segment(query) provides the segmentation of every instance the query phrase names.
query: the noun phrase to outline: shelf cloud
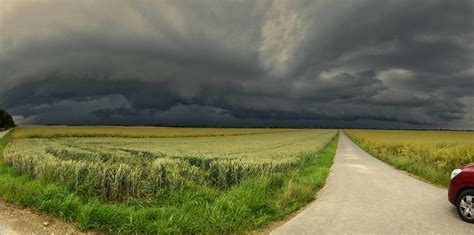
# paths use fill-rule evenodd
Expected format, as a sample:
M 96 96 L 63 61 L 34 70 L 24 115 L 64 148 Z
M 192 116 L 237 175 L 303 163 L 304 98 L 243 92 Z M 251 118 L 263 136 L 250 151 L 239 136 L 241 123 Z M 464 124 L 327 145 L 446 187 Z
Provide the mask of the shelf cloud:
M 172 1 L 25 1 L 3 0 L 0 9 L 0 106 L 10 111 L 21 124 L 96 124 L 250 126 L 331 126 L 406 128 L 473 128 L 474 122 L 474 2 L 469 0 L 447 1 L 377 1 L 373 0 L 347 1 L 219 1 L 215 0 L 195 1 L 184 0 Z

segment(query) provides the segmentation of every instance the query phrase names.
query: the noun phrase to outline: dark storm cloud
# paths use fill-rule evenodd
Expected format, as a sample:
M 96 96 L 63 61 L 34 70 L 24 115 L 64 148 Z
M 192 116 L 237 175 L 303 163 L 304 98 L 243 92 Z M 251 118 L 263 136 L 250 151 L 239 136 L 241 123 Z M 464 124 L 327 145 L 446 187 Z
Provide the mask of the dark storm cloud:
M 284 1 L 94 1 L 9 1 L 2 1 L 0 20 L 0 106 L 7 108 L 21 123 L 126 124 L 156 124 L 242 126 L 262 125 L 309 126 L 438 127 L 470 128 L 474 125 L 473 108 L 474 84 L 474 7 L 472 1 Z

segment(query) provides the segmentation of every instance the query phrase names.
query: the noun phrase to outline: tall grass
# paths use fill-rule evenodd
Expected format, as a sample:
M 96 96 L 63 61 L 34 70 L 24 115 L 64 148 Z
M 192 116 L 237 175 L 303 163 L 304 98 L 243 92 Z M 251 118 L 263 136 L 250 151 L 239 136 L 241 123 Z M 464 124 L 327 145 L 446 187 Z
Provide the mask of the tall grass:
M 474 132 L 424 131 L 391 131 L 369 130 L 345 130 L 346 134 L 363 148 L 374 156 L 400 169 L 402 169 L 419 176 L 435 184 L 446 187 L 449 183 L 451 171 L 457 167 L 467 163 L 474 162 Z
M 74 223 L 83 229 L 98 229 L 114 233 L 192 234 L 241 233 L 251 230 L 263 228 L 271 222 L 282 218 L 314 199 L 314 192 L 324 184 L 334 157 L 337 143 L 337 137 L 319 153 L 307 152 L 304 158 L 297 167 L 290 171 L 283 171 L 270 175 L 263 175 L 245 179 L 225 190 L 205 185 L 198 187 L 190 187 L 186 186 L 174 189 L 163 189 L 156 192 L 152 197 L 145 199 L 132 199 L 119 203 L 106 202 L 94 196 L 86 196 L 78 194 L 63 184 L 51 183 L 21 175 L 19 171 L 11 167 L 6 166 L 0 160 L 0 195 L 10 202 L 32 207 L 38 210 L 57 215 L 66 220 Z M 8 140 L 0 140 L 0 155 L 6 144 Z

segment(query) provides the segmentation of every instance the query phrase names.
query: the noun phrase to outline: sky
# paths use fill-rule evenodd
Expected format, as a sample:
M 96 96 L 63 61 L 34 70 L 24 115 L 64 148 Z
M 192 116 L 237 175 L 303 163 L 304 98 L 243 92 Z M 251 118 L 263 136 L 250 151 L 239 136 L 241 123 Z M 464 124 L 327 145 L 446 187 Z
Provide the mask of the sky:
M 176 0 L 172 1 L 68 0 L 0 0 L 0 106 L 12 114 L 18 124 L 136 125 L 338 127 L 401 128 L 439 128 L 474 129 L 474 0 L 439 1 L 387 0 L 310 0 L 278 1 Z

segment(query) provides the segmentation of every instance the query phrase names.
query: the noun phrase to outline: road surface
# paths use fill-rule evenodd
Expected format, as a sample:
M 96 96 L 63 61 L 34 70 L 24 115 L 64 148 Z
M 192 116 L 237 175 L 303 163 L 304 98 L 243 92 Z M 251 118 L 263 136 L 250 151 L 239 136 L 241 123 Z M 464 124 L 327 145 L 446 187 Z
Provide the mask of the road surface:
M 29 235 L 34 234 L 36 235 L 67 234 L 71 235 L 76 234 L 85 234 L 71 224 L 68 224 L 52 216 L 41 214 L 30 209 L 10 204 L 0 198 L 0 235 Z M 100 233 L 92 231 L 87 234 L 100 234 Z
M 320 192 L 317 200 L 294 217 L 281 226 L 272 231 L 271 234 L 342 234 L 346 233 L 407 234 L 474 234 L 474 225 L 466 223 L 460 220 L 453 206 L 447 200 L 447 190 L 429 184 L 412 177 L 376 159 L 362 150 L 341 132 L 334 163 L 331 169 L 331 173 L 324 188 Z
M 11 234 L 16 234 L 16 232 L 15 232 L 8 227 L 0 220 L 0 235 L 6 234 L 4 235 Z
M 0 131 L 0 138 L 4 138 L 2 137 L 5 136 L 11 129 L 4 131 Z

